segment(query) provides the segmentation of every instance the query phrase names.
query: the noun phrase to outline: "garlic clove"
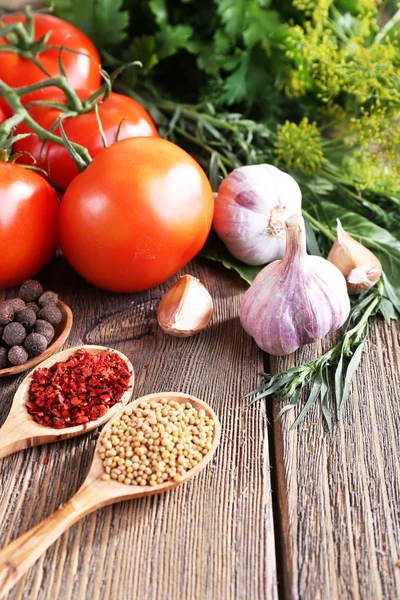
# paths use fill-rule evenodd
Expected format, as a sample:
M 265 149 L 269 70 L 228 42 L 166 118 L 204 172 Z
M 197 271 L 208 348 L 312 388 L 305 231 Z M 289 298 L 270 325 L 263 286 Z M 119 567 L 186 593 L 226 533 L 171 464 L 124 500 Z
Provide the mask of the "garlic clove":
M 337 238 L 330 251 L 327 259 L 336 266 L 345 277 L 349 294 L 358 294 L 368 289 L 377 283 L 382 273 L 382 265 L 376 256 L 368 249 L 349 235 L 343 228 L 339 219 L 337 219 Z
M 285 221 L 291 215 L 301 211 L 301 192 L 297 183 L 291 176 L 272 165 L 261 164 L 240 167 L 231 172 L 221 183 L 215 201 L 213 224 L 215 230 L 224 243 L 231 254 L 243 262 L 252 265 L 262 265 L 283 257 L 285 252 L 286 235 L 285 230 Z
M 209 293 L 202 283 L 196 278 L 190 275 L 183 275 L 178 280 L 164 295 L 158 307 L 157 316 L 158 322 L 161 328 L 168 334 L 179 337 L 188 337 L 204 329 L 212 319 L 213 311 L 213 302 Z

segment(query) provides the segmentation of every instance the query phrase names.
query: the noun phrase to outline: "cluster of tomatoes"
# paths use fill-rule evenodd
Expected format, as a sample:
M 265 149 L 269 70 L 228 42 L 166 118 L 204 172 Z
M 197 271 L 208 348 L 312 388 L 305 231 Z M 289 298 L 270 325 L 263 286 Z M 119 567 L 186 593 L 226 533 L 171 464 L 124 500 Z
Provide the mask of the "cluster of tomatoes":
M 93 160 L 80 175 L 65 147 L 49 141 L 43 142 L 23 122 L 17 127 L 16 134 L 30 133 L 14 142 L 13 151 L 19 155 L 18 162 L 0 162 L 0 288 L 12 286 L 35 275 L 51 257 L 59 244 L 65 257 L 80 275 L 93 284 L 108 290 L 122 292 L 148 289 L 166 280 L 197 254 L 205 242 L 211 226 L 214 206 L 212 192 L 207 177 L 197 162 L 179 147 L 159 137 L 152 119 L 142 106 L 130 98 L 112 92 L 108 98 L 87 112 L 64 118 L 63 127 L 68 139 L 87 148 Z M 59 75 L 60 56 L 68 82 L 82 102 L 90 97 L 101 85 L 99 55 L 90 40 L 75 27 L 53 16 L 38 13 L 34 17 L 34 41 L 51 32 L 46 42 L 49 47 L 35 57 L 42 67 L 14 52 L 1 52 L 0 79 L 13 88 L 29 85 Z M 57 87 L 45 87 L 22 98 L 31 117 L 44 128 L 56 134 L 60 133 L 55 124 L 62 111 L 58 106 L 67 103 L 64 93 Z M 0 123 L 10 115 L 10 109 L 4 100 L 0 98 Z M 0 27 L 16 20 L 25 22 L 25 16 L 10 16 L 0 18 Z M 21 165 L 32 165 L 32 157 L 48 177 Z M 51 183 L 66 191 L 57 197 Z M 106 148 L 99 127 L 99 118 L 106 142 Z M 9 44 L 9 39 L 1 38 L 0 45 Z M 34 102 L 38 100 L 49 102 L 51 106 Z

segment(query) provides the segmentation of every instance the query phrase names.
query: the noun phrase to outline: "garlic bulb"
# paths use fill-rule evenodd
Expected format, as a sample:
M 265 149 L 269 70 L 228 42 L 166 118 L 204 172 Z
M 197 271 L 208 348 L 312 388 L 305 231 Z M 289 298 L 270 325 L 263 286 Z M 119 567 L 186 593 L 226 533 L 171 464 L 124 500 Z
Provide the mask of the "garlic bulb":
M 380 262 L 374 254 L 364 246 L 351 237 L 343 228 L 339 219 L 337 219 L 337 238 L 328 255 L 328 260 L 334 264 L 339 269 L 346 279 L 349 294 L 355 294 L 363 292 L 376 284 L 382 273 L 382 266 Z
M 261 265 L 283 257 L 285 253 L 285 221 L 290 215 L 301 212 L 301 191 L 295 180 L 290 176 L 272 165 L 262 164 L 237 168 L 221 182 L 215 202 L 213 225 L 215 230 L 233 256 L 250 265 Z
M 300 215 L 294 215 L 286 221 L 287 242 L 285 257 L 267 266 L 260 272 L 242 300 L 240 308 L 240 318 L 242 326 L 253 337 L 260 348 L 273 355 L 283 355 L 291 353 L 301 346 L 318 340 L 343 325 L 349 314 L 350 304 L 344 277 L 334 265 L 321 257 L 307 255 L 304 221 Z
M 160 326 L 167 333 L 179 337 L 187 337 L 200 331 L 206 327 L 212 318 L 213 310 L 213 303 L 210 294 L 198 279 L 190 275 L 185 275 L 180 277 L 176 283 L 165 293 L 159 305 L 157 313 L 157 318 Z

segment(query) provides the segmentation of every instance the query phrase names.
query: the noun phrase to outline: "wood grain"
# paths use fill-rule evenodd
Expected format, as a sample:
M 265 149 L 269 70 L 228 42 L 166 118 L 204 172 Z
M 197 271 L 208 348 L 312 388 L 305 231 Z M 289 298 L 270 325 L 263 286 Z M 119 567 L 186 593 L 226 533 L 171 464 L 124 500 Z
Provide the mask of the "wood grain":
M 215 314 L 212 325 L 197 336 L 181 339 L 165 335 L 156 322 L 156 309 L 160 298 L 171 282 L 145 293 L 119 295 L 104 292 L 82 282 L 59 257 L 53 260 L 40 279 L 47 288 L 53 287 L 74 311 L 74 325 L 67 344 L 91 343 L 111 346 L 126 354 L 133 364 L 136 375 L 135 397 L 159 391 L 176 390 L 193 394 L 210 404 L 220 418 L 223 430 L 221 444 L 212 463 L 194 480 L 164 495 L 121 503 L 88 516 L 65 533 L 25 576 L 8 597 L 13 600 L 82 599 L 156 600 L 277 599 L 277 593 L 266 414 L 262 404 L 247 410 L 243 395 L 257 383 L 257 373 L 262 366 L 262 356 L 240 326 L 237 314 L 240 300 L 245 287 L 236 276 L 200 260 L 184 269 L 204 282 L 214 298 Z M 74 494 L 86 475 L 96 440 L 96 432 L 91 432 L 86 436 L 24 451 L 0 461 L 0 548 L 46 517 Z M 4 421 L 13 395 L 22 377 L 1 381 L 0 423 Z
M 319 409 L 315 408 L 306 423 L 296 431 L 289 431 L 298 410 L 274 424 L 281 537 L 284 567 L 283 572 L 284 597 L 292 599 L 366 599 L 371 600 L 400 598 L 400 569 L 395 565 L 400 556 L 400 464 L 399 460 L 400 400 L 399 375 L 400 371 L 399 328 L 394 325 L 390 328 L 378 320 L 371 329 L 369 343 L 349 399 L 343 420 L 329 435 L 324 429 Z M 283 359 L 271 358 L 272 372 L 285 369 L 293 363 L 293 357 Z M 322 349 L 319 345 L 300 351 L 294 360 L 303 362 Z M 276 417 L 278 407 L 272 409 Z

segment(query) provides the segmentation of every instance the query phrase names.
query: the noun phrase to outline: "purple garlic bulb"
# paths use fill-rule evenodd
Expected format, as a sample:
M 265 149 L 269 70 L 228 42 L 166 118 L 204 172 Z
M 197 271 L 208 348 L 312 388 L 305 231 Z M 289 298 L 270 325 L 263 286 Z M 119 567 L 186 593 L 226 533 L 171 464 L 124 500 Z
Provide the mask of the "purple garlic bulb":
M 299 215 L 295 215 L 286 220 L 286 252 L 284 258 L 270 264 L 263 269 L 243 297 L 240 308 L 240 320 L 243 327 L 255 340 L 258 346 L 267 353 L 274 355 L 283 355 L 290 354 L 303 345 L 314 342 L 341 327 L 348 317 L 350 310 L 350 303 L 345 279 L 339 269 L 322 257 L 307 255 L 306 250 L 306 238 L 303 218 Z

